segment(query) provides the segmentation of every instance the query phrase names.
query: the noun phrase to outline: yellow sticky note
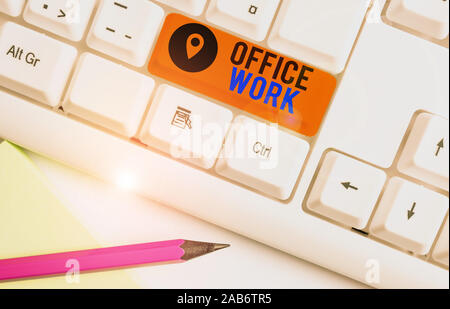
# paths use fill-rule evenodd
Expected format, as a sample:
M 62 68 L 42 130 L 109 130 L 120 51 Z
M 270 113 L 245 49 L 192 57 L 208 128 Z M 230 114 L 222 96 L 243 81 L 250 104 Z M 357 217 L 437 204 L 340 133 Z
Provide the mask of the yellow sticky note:
M 45 178 L 26 155 L 17 147 L 7 142 L 2 142 L 0 146 L 0 259 L 37 255 L 94 248 L 100 246 L 89 233 L 66 208 L 51 191 Z M 78 277 L 79 283 L 74 276 L 68 278 L 64 275 L 45 278 L 0 282 L 0 289 L 5 288 L 134 288 L 138 287 L 126 270 L 113 270 L 111 271 L 93 272 L 82 274 Z

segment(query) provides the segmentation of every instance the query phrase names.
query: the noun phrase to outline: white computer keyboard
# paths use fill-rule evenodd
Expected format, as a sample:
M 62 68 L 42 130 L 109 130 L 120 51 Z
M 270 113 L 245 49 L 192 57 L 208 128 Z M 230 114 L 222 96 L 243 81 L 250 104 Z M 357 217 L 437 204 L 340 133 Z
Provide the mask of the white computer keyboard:
M 154 0 L 0 0 L 0 137 L 158 201 L 375 287 L 390 288 L 449 288 L 449 246 L 448 213 L 449 169 L 449 104 L 448 1 L 436 0 Z

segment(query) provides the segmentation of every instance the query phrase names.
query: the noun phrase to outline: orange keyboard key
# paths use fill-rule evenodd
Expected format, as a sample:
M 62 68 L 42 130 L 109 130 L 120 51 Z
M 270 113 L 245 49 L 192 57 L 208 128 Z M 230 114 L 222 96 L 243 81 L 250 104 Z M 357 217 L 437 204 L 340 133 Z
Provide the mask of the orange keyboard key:
M 330 74 L 313 67 L 271 51 L 227 33 L 178 14 L 169 14 L 166 19 L 148 67 L 150 73 L 223 102 L 307 136 L 314 136 L 318 130 L 336 87 L 336 79 Z

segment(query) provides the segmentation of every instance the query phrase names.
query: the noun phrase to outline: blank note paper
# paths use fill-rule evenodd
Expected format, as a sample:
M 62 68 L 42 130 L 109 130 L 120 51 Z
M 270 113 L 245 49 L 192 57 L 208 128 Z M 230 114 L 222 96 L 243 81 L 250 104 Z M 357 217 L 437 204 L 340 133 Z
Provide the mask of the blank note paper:
M 0 259 L 37 255 L 94 248 L 100 246 L 87 231 L 67 209 L 50 190 L 45 178 L 24 153 L 17 147 L 7 142 L 2 142 L 0 146 Z M 126 270 L 114 270 L 82 274 L 78 277 L 61 275 L 49 278 L 30 279 L 17 281 L 0 282 L 0 289 L 5 288 L 134 288 L 138 287 Z M 76 269 L 76 265 L 69 263 L 68 271 Z

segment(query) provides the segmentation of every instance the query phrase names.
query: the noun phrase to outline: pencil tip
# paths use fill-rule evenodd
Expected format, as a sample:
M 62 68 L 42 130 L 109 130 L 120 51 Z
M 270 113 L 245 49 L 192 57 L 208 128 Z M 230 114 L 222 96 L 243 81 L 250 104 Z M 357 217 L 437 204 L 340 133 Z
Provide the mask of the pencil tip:
M 184 244 L 180 246 L 185 252 L 181 259 L 185 260 L 186 261 L 191 259 L 197 257 L 213 252 L 229 247 L 230 245 L 228 244 L 210 243 L 193 241 L 185 240 Z
M 215 251 L 220 250 L 231 246 L 228 244 L 212 244 L 214 245 L 213 247 L 213 251 Z

